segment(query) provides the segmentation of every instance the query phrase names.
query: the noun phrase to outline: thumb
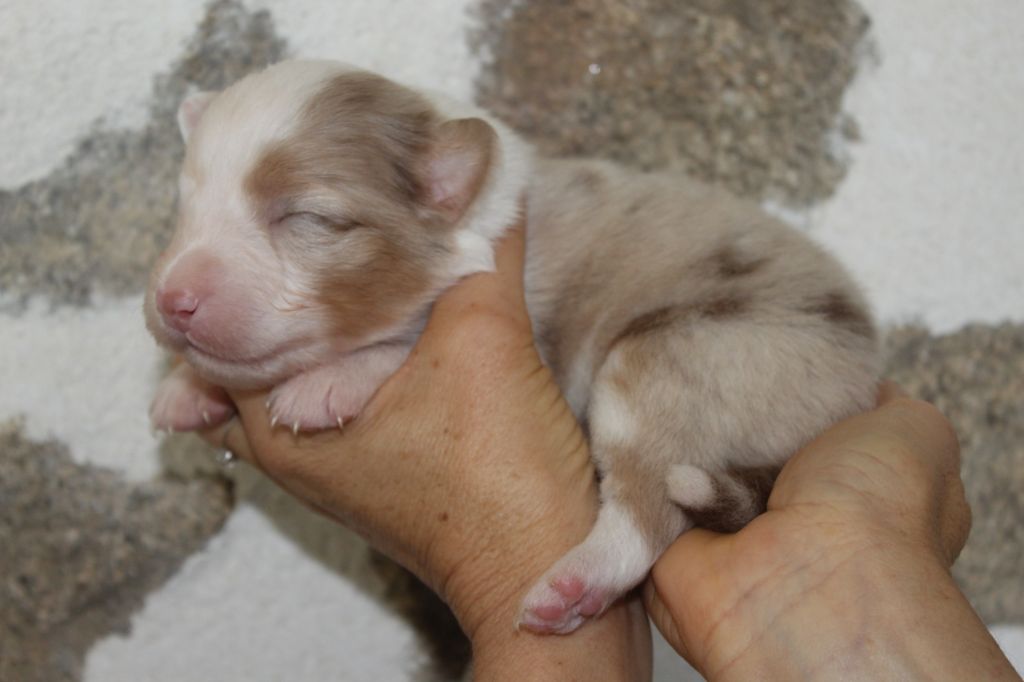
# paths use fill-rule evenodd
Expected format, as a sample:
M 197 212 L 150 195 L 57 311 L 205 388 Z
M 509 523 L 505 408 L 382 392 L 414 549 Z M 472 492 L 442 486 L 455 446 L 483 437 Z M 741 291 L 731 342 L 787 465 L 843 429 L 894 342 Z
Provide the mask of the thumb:
M 644 602 L 652 621 L 669 644 L 692 665 L 698 668 L 689 640 L 688 623 L 703 623 L 712 618 L 713 609 L 724 595 L 723 590 L 730 586 L 723 579 L 723 553 L 732 537 L 696 528 L 686 532 L 675 541 L 656 562 L 644 587 Z

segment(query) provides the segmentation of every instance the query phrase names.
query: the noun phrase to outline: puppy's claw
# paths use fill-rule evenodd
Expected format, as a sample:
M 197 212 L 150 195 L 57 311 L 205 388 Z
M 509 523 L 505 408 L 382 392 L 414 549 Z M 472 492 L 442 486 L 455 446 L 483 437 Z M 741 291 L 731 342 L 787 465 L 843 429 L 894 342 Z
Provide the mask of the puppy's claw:
M 343 419 L 340 415 L 336 419 L 339 431 L 342 431 L 344 426 Z
M 271 418 L 270 423 L 270 427 L 272 431 L 276 426 L 278 422 L 278 416 L 276 415 L 272 415 Z
M 297 437 L 299 432 L 300 427 L 298 422 L 294 422 L 292 426 L 292 432 L 294 437 Z
M 202 414 L 202 418 L 206 426 L 210 426 L 212 422 L 208 411 L 203 409 Z

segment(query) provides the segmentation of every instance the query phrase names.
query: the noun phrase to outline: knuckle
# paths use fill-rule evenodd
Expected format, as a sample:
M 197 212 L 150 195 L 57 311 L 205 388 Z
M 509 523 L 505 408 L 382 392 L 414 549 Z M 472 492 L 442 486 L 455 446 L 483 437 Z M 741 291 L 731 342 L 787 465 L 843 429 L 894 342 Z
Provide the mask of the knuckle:
M 921 420 L 927 423 L 929 430 L 941 436 L 944 442 L 953 450 L 959 453 L 959 438 L 952 424 L 943 412 L 936 406 L 932 403 L 923 401 L 915 401 L 915 406 Z
M 927 449 L 928 460 L 938 458 L 940 462 L 951 469 L 959 471 L 960 459 L 960 447 L 959 438 L 952 424 L 943 412 L 932 403 L 912 398 L 901 398 L 893 402 L 893 409 L 897 411 L 900 423 L 897 435 L 903 443 L 903 449 L 921 454 Z

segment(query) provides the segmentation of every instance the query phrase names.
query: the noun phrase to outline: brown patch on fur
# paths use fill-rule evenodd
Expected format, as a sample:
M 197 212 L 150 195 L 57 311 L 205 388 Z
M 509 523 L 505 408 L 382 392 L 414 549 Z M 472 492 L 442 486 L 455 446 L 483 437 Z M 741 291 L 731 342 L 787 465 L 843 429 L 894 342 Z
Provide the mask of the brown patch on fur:
M 726 294 L 695 305 L 664 306 L 640 315 L 630 320 L 622 330 L 612 339 L 609 349 L 624 340 L 644 336 L 653 332 L 663 330 L 684 319 L 696 315 L 717 319 L 732 317 L 749 311 L 752 299 L 734 294 Z
M 359 338 L 414 315 L 432 285 L 431 255 L 447 247 L 447 237 L 422 215 L 424 163 L 440 126 L 431 105 L 417 93 L 368 72 L 351 72 L 333 77 L 306 105 L 295 133 L 265 151 L 243 184 L 258 211 L 269 221 L 293 211 L 310 211 L 320 216 L 325 227 L 352 229 L 318 234 L 316 226 L 287 228 L 278 233 L 285 247 L 291 239 L 315 274 L 319 301 L 329 310 L 339 333 L 348 338 Z
M 572 319 L 582 317 L 592 319 L 600 307 L 591 294 L 595 279 L 600 276 L 597 264 L 589 259 L 574 262 L 570 273 L 562 281 L 556 295 L 552 296 L 553 308 L 545 320 L 535 320 L 534 332 L 543 356 L 560 384 L 564 386 L 571 363 L 583 346 L 588 328 L 584 325 L 567 323 Z M 599 365 L 604 359 L 599 353 L 595 353 L 588 369 L 591 373 L 596 372 Z M 567 253 L 571 244 L 557 244 L 561 253 Z
M 680 317 L 681 311 L 679 307 L 671 306 L 666 306 L 643 314 L 632 319 L 626 326 L 615 338 L 612 345 L 621 340 L 645 335 L 653 331 L 663 329 L 669 326 Z
M 628 511 L 638 530 L 648 541 L 656 543 L 661 539 L 673 537 L 680 529 L 680 516 L 678 507 L 668 500 L 664 493 L 664 471 L 656 462 L 645 458 L 642 452 L 627 452 L 617 449 L 610 453 L 606 475 L 611 483 L 611 490 L 602 489 L 602 493 L 609 493 L 620 506 Z
M 735 316 L 747 311 L 750 307 L 751 302 L 749 297 L 743 297 L 733 294 L 727 294 L 713 299 L 699 307 L 699 312 L 703 315 L 710 318 L 725 318 Z
M 768 259 L 764 258 L 744 259 L 733 246 L 726 246 L 712 255 L 712 262 L 718 275 L 724 279 L 731 279 L 750 275 L 758 271 L 767 263 Z
M 843 292 L 835 291 L 827 294 L 821 302 L 810 306 L 804 309 L 805 312 L 823 317 L 829 322 L 845 329 L 853 333 L 873 340 L 876 336 L 876 330 L 866 310 L 855 302 Z
M 370 254 L 368 260 L 355 267 L 331 268 L 328 264 L 318 269 L 318 299 L 331 311 L 334 324 L 345 338 L 362 338 L 375 330 L 384 328 L 414 316 L 416 309 L 426 304 L 424 294 L 431 290 L 432 274 L 422 253 L 377 234 L 368 234 L 360 248 Z
M 535 340 L 540 351 L 548 367 L 556 377 L 561 377 L 566 369 L 562 355 L 562 350 L 559 338 L 550 327 L 541 327 L 539 326 L 534 328 Z
M 683 508 L 697 526 L 718 532 L 729 533 L 738 531 L 766 509 L 767 501 L 780 470 L 781 466 L 759 466 L 755 467 L 731 467 L 724 472 L 710 473 L 714 489 L 714 501 L 710 506 L 702 508 Z
M 767 508 L 767 502 L 781 469 L 781 465 L 766 465 L 764 466 L 730 467 L 727 472 L 743 486 L 752 493 L 754 506 L 759 514 Z
M 627 444 L 614 440 L 610 442 L 601 440 L 599 430 L 596 441 L 591 444 L 599 472 L 605 479 L 602 483 L 602 497 L 612 499 L 629 513 L 639 532 L 655 545 L 672 538 L 681 530 L 681 517 L 679 508 L 665 495 L 665 459 L 657 454 L 659 447 L 651 440 L 639 438 Z M 672 371 L 679 382 L 684 385 L 689 379 L 678 367 L 665 367 L 663 356 L 650 348 L 643 340 L 657 337 L 656 330 L 677 320 L 680 308 L 666 308 L 648 313 L 645 328 L 641 331 L 638 326 L 636 337 L 624 337 L 625 343 L 619 346 L 616 371 L 601 374 L 601 381 L 621 399 L 636 407 L 641 405 L 637 398 L 647 392 L 641 382 L 660 370 Z
M 349 202 L 352 209 L 362 213 L 383 213 L 385 217 L 393 217 L 394 205 L 409 207 L 421 193 L 420 168 L 436 124 L 435 115 L 429 103 L 417 94 L 374 74 L 354 71 L 336 76 L 309 101 L 302 112 L 300 127 L 288 138 L 266 150 L 245 179 L 244 187 L 258 206 L 317 193 L 328 193 L 342 189 L 359 191 L 358 201 Z

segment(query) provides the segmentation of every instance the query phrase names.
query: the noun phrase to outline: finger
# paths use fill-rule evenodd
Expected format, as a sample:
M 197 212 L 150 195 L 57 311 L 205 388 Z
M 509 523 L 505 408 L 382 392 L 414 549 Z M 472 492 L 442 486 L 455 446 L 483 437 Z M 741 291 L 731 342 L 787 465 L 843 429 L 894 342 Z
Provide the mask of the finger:
M 227 422 L 216 427 L 199 432 L 198 435 L 217 449 L 229 452 L 235 457 L 261 469 L 268 474 L 272 473 L 263 467 L 263 463 L 252 447 L 242 423 L 240 417 L 236 415 Z M 298 500 L 314 511 L 336 522 L 344 522 L 337 515 L 327 508 L 316 503 L 313 499 L 297 494 Z M 259 398 L 259 394 L 249 394 L 244 401 L 246 405 L 246 411 L 251 415 L 255 415 L 256 405 Z M 277 481 L 287 488 L 286 482 Z
M 233 455 L 248 462 L 253 463 L 252 449 L 237 414 L 226 422 L 215 427 L 198 432 L 198 435 L 211 445 L 220 450 L 229 452 Z
M 967 502 L 960 473 L 960 449 L 958 437 L 948 419 L 931 403 L 908 398 L 899 390 L 893 391 L 891 386 L 880 391 L 881 406 L 875 411 L 874 428 L 868 435 L 870 439 L 867 446 L 870 451 L 883 453 L 901 474 L 899 481 L 902 490 L 898 498 L 903 504 L 918 498 L 918 509 L 926 514 L 935 531 L 935 543 L 942 556 L 950 566 L 966 543 L 971 523 L 971 512 Z
M 931 491 L 934 505 L 929 511 L 936 520 L 937 545 L 948 565 L 952 565 L 968 539 L 972 517 L 960 473 L 961 464 L 959 439 L 949 420 L 932 404 L 918 400 L 903 400 L 889 404 L 883 408 L 895 417 L 893 439 L 903 441 L 903 451 L 915 459 L 923 469 L 920 481 L 930 474 L 933 480 Z
M 728 545 L 734 536 L 726 536 L 700 528 L 694 528 L 682 534 L 657 560 L 644 587 L 644 604 L 652 621 L 669 644 L 692 665 L 699 669 L 702 641 L 693 639 L 693 625 L 708 622 L 723 603 L 736 603 L 737 593 L 749 589 L 749 585 L 739 584 L 730 576 L 722 572 L 721 567 L 727 564 Z
M 960 450 L 958 437 L 950 422 L 933 404 L 924 401 L 912 399 L 897 399 L 890 402 L 878 412 L 886 417 L 884 424 L 888 431 L 891 439 L 904 445 L 905 450 L 921 459 L 940 464 L 943 472 L 951 471 L 960 472 Z
M 880 384 L 878 389 L 876 402 L 878 406 L 886 404 L 900 398 L 908 398 L 909 394 L 898 384 L 890 380 L 883 380 Z
M 268 397 L 268 393 L 264 391 L 232 391 L 231 395 L 243 423 L 248 431 L 258 431 L 261 435 L 257 440 L 262 440 L 262 435 L 270 430 L 270 415 Z
M 683 658 L 690 660 L 689 653 L 679 632 L 678 626 L 672 614 L 659 594 L 653 578 L 648 578 L 645 582 L 643 588 L 643 600 L 645 608 L 651 620 L 661 633 L 663 637 Z
M 951 567 L 963 549 L 968 539 L 973 519 L 972 511 L 967 500 L 962 480 L 957 473 L 947 477 L 947 490 L 943 508 L 943 513 L 940 518 L 940 540 L 947 562 L 947 566 Z

